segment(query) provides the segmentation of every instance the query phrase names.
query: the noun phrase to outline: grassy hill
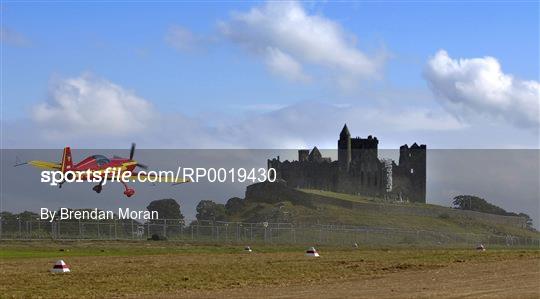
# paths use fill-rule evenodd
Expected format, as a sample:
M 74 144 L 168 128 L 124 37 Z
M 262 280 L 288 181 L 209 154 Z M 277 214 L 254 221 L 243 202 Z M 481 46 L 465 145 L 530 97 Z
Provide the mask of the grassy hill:
M 255 188 L 247 190 L 244 207 L 237 213 L 231 215 L 232 219 L 238 221 L 259 222 L 263 221 L 302 224 L 322 224 L 351 225 L 372 228 L 387 228 L 407 230 L 420 230 L 446 233 L 463 234 L 471 233 L 504 236 L 509 235 L 539 239 L 540 233 L 524 228 L 522 218 L 496 215 L 470 211 L 459 210 L 430 204 L 408 203 L 391 203 L 375 198 L 330 192 L 326 191 L 283 188 L 271 191 L 265 185 L 265 189 Z

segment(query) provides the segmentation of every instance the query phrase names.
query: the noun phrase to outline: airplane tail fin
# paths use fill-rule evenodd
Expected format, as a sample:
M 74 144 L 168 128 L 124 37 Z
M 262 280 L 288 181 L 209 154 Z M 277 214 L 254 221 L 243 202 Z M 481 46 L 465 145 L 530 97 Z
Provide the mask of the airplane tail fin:
M 15 158 L 15 162 L 14 167 L 18 167 L 19 166 L 28 164 L 28 162 L 22 162 L 19 156 L 17 155 Z
M 61 165 L 61 171 L 64 172 L 71 170 L 71 169 L 73 166 L 71 151 L 70 147 L 65 147 L 63 153 Z

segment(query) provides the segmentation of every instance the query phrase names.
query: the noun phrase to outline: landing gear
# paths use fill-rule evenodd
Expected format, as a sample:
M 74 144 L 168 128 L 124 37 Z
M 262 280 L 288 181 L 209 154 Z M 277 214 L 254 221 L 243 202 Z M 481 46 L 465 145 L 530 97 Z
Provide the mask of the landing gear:
M 99 184 L 93 187 L 93 190 L 97 193 L 99 194 L 99 192 L 100 194 L 103 188 L 103 185 L 102 185 L 104 181 L 104 179 L 102 179 L 99 183 Z
M 97 193 L 101 193 L 103 186 L 100 184 L 99 184 L 95 186 L 94 185 L 93 190 Z
M 125 189 L 125 190 L 123 193 L 128 197 L 130 197 L 134 195 L 135 194 L 135 190 L 131 188 L 128 187 L 126 183 L 121 181 Z M 101 192 L 103 188 L 103 179 L 99 184 L 94 186 L 92 189 L 97 193 L 101 193 Z
M 128 197 L 130 197 L 134 195 L 135 194 L 135 190 L 131 188 L 129 188 L 125 182 L 121 181 L 125 189 L 124 194 Z
M 129 188 L 125 190 L 124 193 L 127 197 L 130 197 L 135 194 L 135 190 L 130 188 Z

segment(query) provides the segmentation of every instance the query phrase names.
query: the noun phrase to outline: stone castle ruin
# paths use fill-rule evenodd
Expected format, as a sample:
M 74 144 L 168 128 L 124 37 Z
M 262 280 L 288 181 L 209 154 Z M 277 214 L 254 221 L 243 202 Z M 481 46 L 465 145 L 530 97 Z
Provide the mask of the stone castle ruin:
M 299 149 L 297 161 L 280 161 L 279 157 L 268 160 L 268 167 L 276 170 L 277 179 L 283 180 L 289 188 L 302 188 L 322 190 L 375 197 L 391 200 L 426 203 L 426 145 L 419 145 L 415 143 L 410 147 L 404 145 L 400 147 L 399 164 L 391 159 L 378 159 L 378 139 L 370 135 L 366 138 L 352 138 L 346 125 L 342 129 L 338 142 L 338 161 L 333 161 L 328 157 L 323 157 L 316 146 L 311 150 Z

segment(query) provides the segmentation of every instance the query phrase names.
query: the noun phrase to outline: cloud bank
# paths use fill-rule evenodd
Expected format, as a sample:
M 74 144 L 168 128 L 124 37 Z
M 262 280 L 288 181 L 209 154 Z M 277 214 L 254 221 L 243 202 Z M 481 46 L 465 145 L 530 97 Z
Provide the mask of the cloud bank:
M 270 103 L 256 103 L 239 109 L 237 114 L 232 115 L 221 112 L 211 115 L 211 123 L 206 115 L 189 115 L 156 108 L 146 99 L 118 84 L 94 75 L 83 75 L 51 82 L 49 100 L 35 104 L 29 120 L 7 121 L 2 119 L 3 133 L 3 148 L 58 148 L 69 144 L 75 148 L 125 148 L 132 142 L 136 142 L 143 148 L 250 148 L 275 149 L 307 147 L 335 148 L 337 134 L 345 122 L 352 132 L 360 136 L 373 135 L 379 137 L 381 148 L 396 148 L 405 143 L 425 143 L 432 148 L 537 148 L 538 138 L 531 138 L 529 131 L 500 124 L 478 124 L 470 127 L 442 108 L 422 108 L 380 104 L 367 106 L 360 104 L 335 104 L 330 101 L 304 101 L 286 105 Z M 404 91 L 397 94 L 401 100 L 419 95 L 404 96 Z
M 497 58 L 489 57 L 466 59 L 452 59 L 445 50 L 440 50 L 428 61 L 424 71 L 424 76 L 433 92 L 438 96 L 444 106 L 457 117 L 466 121 L 473 121 L 478 119 L 478 115 L 498 120 L 504 120 L 519 127 L 538 129 L 540 125 L 540 83 L 536 81 L 523 81 L 503 72 Z
M 213 120 L 213 124 L 209 125 L 207 119 L 187 116 L 179 113 L 174 114 L 154 109 L 150 102 L 119 85 L 93 75 L 84 74 L 76 77 L 62 79 L 52 84 L 49 100 L 35 105 L 32 116 L 33 122 L 25 126 L 25 133 L 6 139 L 23 143 L 25 138 L 39 144 L 41 139 L 55 146 L 61 146 L 66 143 L 88 147 L 103 146 L 123 146 L 134 140 L 151 147 L 188 148 L 288 148 L 309 147 L 315 145 L 334 147 L 336 135 L 344 123 L 348 123 L 351 128 L 362 128 L 362 133 L 368 134 L 401 135 L 405 132 L 417 132 L 459 130 L 463 127 L 456 119 L 442 110 L 434 111 L 427 109 L 409 109 L 385 107 L 366 107 L 351 105 L 339 105 L 308 101 L 285 106 L 271 106 L 273 109 L 262 109 L 258 113 L 248 109 L 245 113 L 232 117 L 226 115 L 218 116 Z M 402 142 L 410 142 L 404 138 L 395 138 Z M 40 138 L 35 138 L 34 134 L 39 134 Z M 12 128 L 8 131 L 18 131 Z
M 77 77 L 58 80 L 51 88 L 49 101 L 40 103 L 34 107 L 32 116 L 34 121 L 38 124 L 40 129 L 47 131 L 50 137 L 68 137 L 74 135 L 97 136 L 120 136 L 143 130 L 149 127 L 156 114 L 151 103 L 120 86 L 104 79 L 87 74 Z
M 272 72 L 293 81 L 304 80 L 309 76 L 302 71 L 302 66 L 311 66 L 320 67 L 334 75 L 340 84 L 345 85 L 353 83 L 360 79 L 379 77 L 385 58 L 384 53 L 370 57 L 359 49 L 356 45 L 354 36 L 345 32 L 339 24 L 321 15 L 309 14 L 298 2 L 269 2 L 262 6 L 253 8 L 247 12 L 234 12 L 229 20 L 219 23 L 219 28 L 223 36 L 232 42 L 263 58 Z

